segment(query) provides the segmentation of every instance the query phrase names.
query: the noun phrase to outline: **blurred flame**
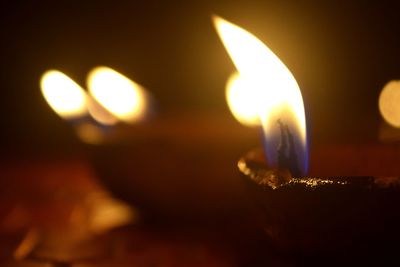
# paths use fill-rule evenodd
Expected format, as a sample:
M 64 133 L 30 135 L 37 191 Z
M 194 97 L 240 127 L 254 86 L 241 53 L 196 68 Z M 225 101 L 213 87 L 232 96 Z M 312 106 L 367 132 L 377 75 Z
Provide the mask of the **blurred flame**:
M 237 120 L 244 125 L 249 126 L 256 126 L 260 125 L 258 109 L 254 104 L 257 100 L 253 98 L 254 94 L 249 93 L 248 83 L 238 74 L 240 73 L 234 72 L 229 78 L 226 87 L 226 99 L 229 107 L 232 113 Z
M 49 70 L 42 75 L 40 84 L 42 93 L 45 99 L 55 112 L 63 118 L 68 119 L 81 117 L 87 113 L 87 99 L 85 91 L 76 83 L 70 78 L 62 72 L 55 70 Z
M 246 81 L 248 93 L 252 95 L 250 98 L 254 100 L 253 106 L 257 109 L 261 121 L 265 136 L 265 141 L 266 153 L 270 164 L 277 165 L 278 155 L 277 151 L 282 138 L 279 126 L 277 122 L 279 120 L 285 124 L 289 129 L 294 142 L 294 146 L 298 160 L 297 164 L 303 174 L 307 171 L 307 154 L 306 125 L 304 107 L 301 93 L 298 85 L 295 79 L 289 70 L 271 50 L 255 36 L 243 29 L 219 17 L 214 16 L 213 21 L 216 29 L 225 47 L 242 78 Z
M 148 107 L 146 93 L 142 87 L 116 71 L 107 67 L 97 67 L 89 73 L 87 81 L 89 91 L 96 100 L 100 104 L 111 113 L 118 118 L 126 122 L 135 122 L 144 118 Z
M 379 109 L 382 116 L 387 123 L 396 128 L 400 128 L 400 81 L 391 81 L 385 85 L 380 94 L 379 99 Z

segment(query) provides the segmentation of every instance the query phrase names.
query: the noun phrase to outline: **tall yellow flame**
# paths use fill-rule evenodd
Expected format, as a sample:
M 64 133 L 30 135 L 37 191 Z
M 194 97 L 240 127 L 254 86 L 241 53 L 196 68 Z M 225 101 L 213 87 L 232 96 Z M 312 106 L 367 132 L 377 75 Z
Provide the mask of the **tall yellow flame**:
M 107 67 L 97 67 L 89 73 L 87 81 L 89 91 L 94 98 L 99 103 L 112 114 L 116 117 L 126 122 L 135 122 L 144 118 L 145 115 L 148 108 L 146 93 L 142 87 L 116 71 Z
M 79 118 L 87 113 L 87 97 L 85 91 L 81 87 L 65 74 L 59 71 L 55 70 L 49 70 L 42 75 L 40 83 L 42 93 L 46 101 L 57 114 L 66 119 Z
M 213 21 L 216 29 L 241 78 L 246 82 L 247 90 L 254 102 L 252 108 L 256 106 L 265 135 L 266 144 L 272 144 L 267 150 L 271 161 L 276 160 L 276 147 L 279 143 L 281 137 L 277 121 L 279 120 L 288 126 L 293 136 L 299 144 L 297 151 L 300 157 L 304 155 L 304 161 L 306 166 L 306 124 L 304 107 L 301 92 L 295 79 L 289 70 L 271 50 L 255 36 L 243 29 L 219 17 L 214 16 Z

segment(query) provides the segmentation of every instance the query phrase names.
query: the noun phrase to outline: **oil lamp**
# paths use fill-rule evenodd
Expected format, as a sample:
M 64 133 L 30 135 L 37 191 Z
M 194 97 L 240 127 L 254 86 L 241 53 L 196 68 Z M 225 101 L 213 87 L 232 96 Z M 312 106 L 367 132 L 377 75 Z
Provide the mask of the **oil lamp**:
M 400 222 L 400 217 L 394 208 L 400 203 L 400 179 L 394 177 L 307 177 L 308 159 L 308 148 L 306 132 L 306 122 L 302 97 L 298 84 L 288 69 L 270 49 L 252 34 L 234 24 L 215 16 L 213 20 L 216 29 L 238 72 L 228 83 L 227 98 L 234 115 L 242 122 L 260 124 L 263 131 L 264 150 L 254 149 L 239 159 L 238 166 L 250 193 L 259 208 L 265 231 L 275 244 L 286 256 L 298 259 L 308 260 L 328 257 L 332 260 L 345 261 L 367 262 L 384 256 L 389 258 L 394 249 L 389 245 L 400 236 L 400 232 L 397 226 Z M 247 97 L 236 97 L 241 94 Z
M 107 67 L 96 67 L 87 76 L 87 92 L 64 74 L 57 71 L 49 72 L 58 74 L 54 77 L 46 73 L 42 78 L 42 91 L 47 101 L 60 116 L 72 125 L 77 135 L 83 142 L 83 148 L 100 181 L 114 196 L 130 203 L 141 210 L 141 219 L 154 222 L 164 222 L 168 219 L 182 222 L 190 220 L 195 222 L 208 220 L 208 213 L 218 213 L 227 206 L 231 207 L 230 198 L 219 193 L 235 190 L 237 185 L 232 183 L 231 177 L 236 174 L 232 164 L 239 153 L 254 141 L 248 129 L 238 127 L 235 121 L 211 114 L 183 112 L 179 113 L 158 114 L 148 121 L 148 117 L 152 115 L 152 102 L 148 92 L 125 76 Z M 73 116 L 66 112 L 60 112 L 66 109 L 54 105 L 60 102 L 61 107 L 65 105 L 74 107 Z M 208 200 L 199 201 L 206 191 Z M 215 207 L 213 211 L 210 207 Z

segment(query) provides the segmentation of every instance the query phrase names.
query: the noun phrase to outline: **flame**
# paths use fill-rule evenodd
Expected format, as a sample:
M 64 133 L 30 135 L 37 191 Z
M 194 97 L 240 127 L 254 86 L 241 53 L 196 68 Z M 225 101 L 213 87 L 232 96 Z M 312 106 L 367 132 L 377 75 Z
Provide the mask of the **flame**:
M 249 93 L 248 82 L 243 78 L 238 74 L 240 73 L 234 72 L 229 78 L 226 87 L 226 98 L 229 107 L 232 113 L 237 120 L 244 125 L 249 126 L 256 126 L 260 125 L 258 110 L 254 104 L 257 100 L 253 98 L 254 94 Z
M 278 166 L 278 157 L 281 156 L 278 152 L 282 147 L 282 142 L 286 135 L 293 144 L 288 144 L 295 152 L 297 160 L 296 164 L 300 170 L 299 174 L 305 174 L 308 162 L 307 157 L 306 125 L 304 107 L 301 92 L 295 79 L 289 70 L 271 50 L 255 36 L 243 29 L 219 17 L 214 16 L 213 21 L 216 29 L 225 47 L 237 69 L 241 77 L 246 80 L 248 93 L 252 95 L 250 98 L 254 100 L 253 106 L 258 110 L 258 114 L 264 131 L 266 152 L 269 163 Z
M 47 102 L 55 112 L 63 118 L 68 119 L 77 118 L 83 116 L 87 113 L 87 99 L 85 91 L 81 87 L 65 74 L 59 71 L 55 70 L 49 70 L 42 75 L 40 84 L 42 93 L 44 97 Z
M 112 114 L 116 117 L 126 122 L 135 122 L 145 117 L 148 106 L 146 93 L 142 87 L 116 71 L 107 67 L 97 67 L 89 73 L 87 81 L 89 91 L 94 98 L 99 103 Z

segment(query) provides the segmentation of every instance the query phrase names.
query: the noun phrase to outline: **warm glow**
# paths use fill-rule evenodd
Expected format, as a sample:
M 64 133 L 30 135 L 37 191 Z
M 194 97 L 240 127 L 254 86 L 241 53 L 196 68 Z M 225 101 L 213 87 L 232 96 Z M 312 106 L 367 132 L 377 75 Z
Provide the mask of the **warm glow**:
M 91 97 L 89 97 L 88 100 L 88 109 L 89 113 L 92 117 L 95 120 L 99 123 L 103 125 L 106 125 L 111 126 L 117 124 L 119 120 L 108 111 L 96 101 Z
M 143 119 L 146 114 L 147 108 L 147 99 L 146 94 L 143 88 L 126 77 L 112 69 L 107 67 L 97 67 L 90 72 L 87 82 L 89 91 L 96 100 L 99 103 L 111 113 L 118 118 L 126 122 L 135 122 L 141 119 Z
M 76 83 L 70 78 L 61 72 L 56 70 L 50 70 L 43 74 L 40 82 L 42 93 L 44 97 L 48 103 L 57 114 L 66 119 L 77 118 L 82 116 L 87 113 L 87 109 L 86 104 L 87 100 L 85 91 Z
M 232 113 L 237 120 L 241 123 L 247 126 L 256 126 L 260 124 L 258 109 L 254 104 L 257 100 L 253 98 L 254 94 L 249 93 L 249 84 L 238 74 L 240 73 L 235 72 L 229 77 L 226 87 L 226 99 L 229 107 Z
M 281 141 L 281 135 L 279 126 L 277 122 L 279 120 L 288 126 L 295 143 L 295 149 L 298 160 L 298 166 L 303 174 L 307 171 L 307 152 L 306 127 L 304 107 L 301 93 L 298 85 L 295 79 L 289 70 L 271 50 L 255 36 L 243 29 L 219 17 L 214 16 L 213 19 L 214 24 L 221 39 L 240 75 L 246 82 L 248 93 L 252 95 L 250 98 L 254 100 L 253 106 L 257 108 L 265 135 L 266 154 L 271 165 L 276 165 L 278 156 L 276 152 Z
M 400 128 L 400 81 L 391 81 L 386 84 L 381 93 L 379 99 L 379 109 L 382 116 L 388 124 L 396 128 Z
M 88 208 L 89 213 L 88 224 L 90 231 L 96 234 L 100 234 L 109 231 L 114 228 L 126 225 L 132 223 L 137 219 L 137 215 L 134 209 L 127 204 L 110 196 L 107 193 L 97 192 L 88 195 L 85 201 Z
M 104 138 L 104 133 L 102 130 L 99 126 L 89 122 L 84 122 L 77 125 L 76 126 L 75 131 L 80 140 L 85 143 L 92 144 L 99 144 L 103 142 Z

